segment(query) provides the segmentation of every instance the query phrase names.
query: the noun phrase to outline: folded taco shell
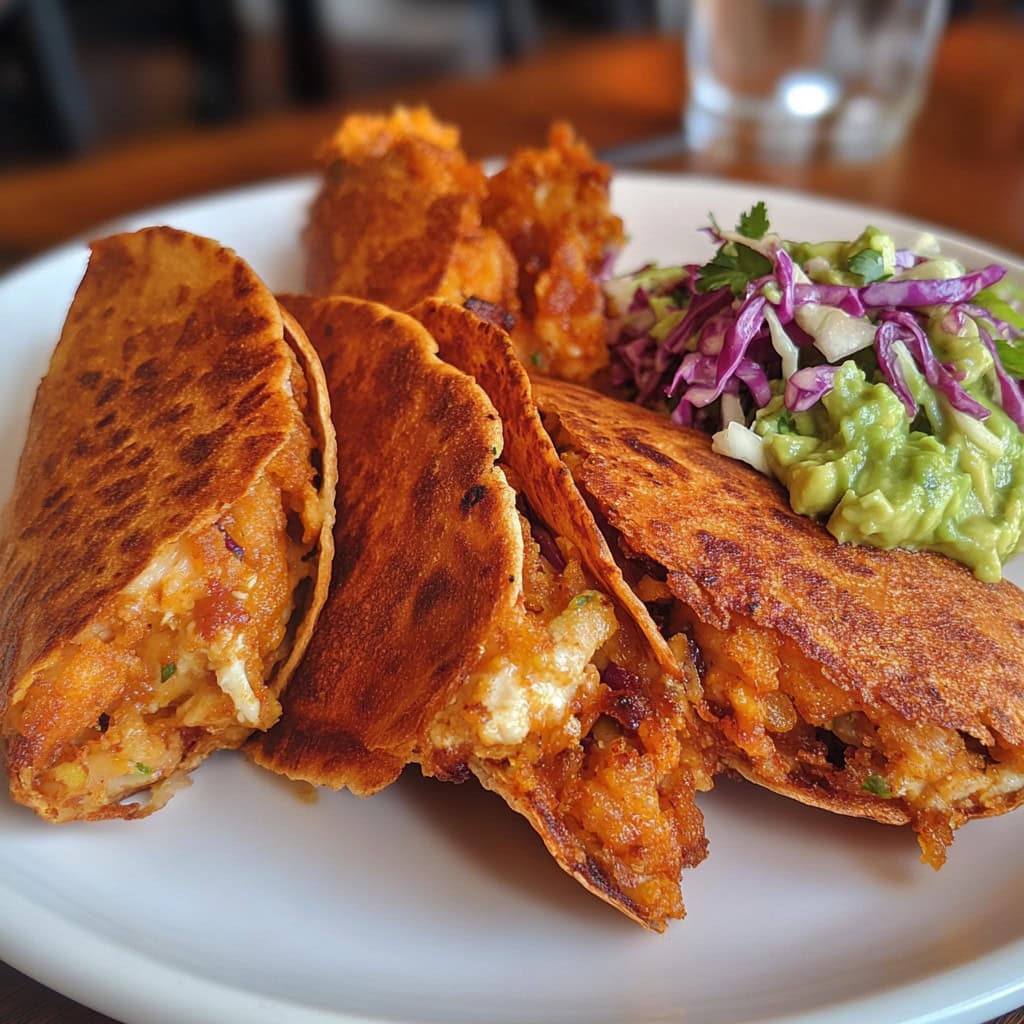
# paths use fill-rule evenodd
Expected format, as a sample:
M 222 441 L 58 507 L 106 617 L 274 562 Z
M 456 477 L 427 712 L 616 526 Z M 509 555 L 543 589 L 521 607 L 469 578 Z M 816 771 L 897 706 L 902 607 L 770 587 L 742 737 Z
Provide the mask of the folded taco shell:
M 141 816 L 159 807 L 211 750 L 239 746 L 254 729 L 267 729 L 279 715 L 278 698 L 306 644 L 327 588 L 331 557 L 336 452 L 323 373 L 303 332 L 241 258 L 212 241 L 169 228 L 154 228 L 97 241 L 49 367 L 38 391 L 12 495 L 0 522 L 0 626 L 5 638 L 0 671 L 0 719 L 12 796 L 52 821 Z
M 679 871 L 703 858 L 706 843 L 692 791 L 703 776 L 702 753 L 680 739 L 689 735 L 688 703 L 605 577 L 619 570 L 599 549 L 588 513 L 543 431 L 507 421 L 473 378 L 438 358 L 438 347 L 451 356 L 464 333 L 502 342 L 504 356 L 517 366 L 506 335 L 463 310 L 436 301 L 417 308 L 419 320 L 367 302 L 284 296 L 282 301 L 303 325 L 324 362 L 343 459 L 340 472 L 334 582 L 315 636 L 285 698 L 281 723 L 252 744 L 256 762 L 296 778 L 368 795 L 392 782 L 409 762 L 435 777 L 459 782 L 474 775 L 530 821 L 560 865 L 584 886 L 638 922 L 656 930 L 683 913 Z
M 692 639 L 702 714 L 722 767 L 807 804 L 893 824 L 912 823 L 928 862 L 940 866 L 954 830 L 970 818 L 1003 813 L 1024 800 L 1024 594 L 1009 582 L 982 584 L 963 566 L 941 555 L 838 544 L 819 523 L 792 512 L 781 487 L 745 466 L 712 452 L 710 439 L 649 412 L 567 384 L 544 380 L 535 383 L 535 394 L 560 453 L 605 526 L 617 556 L 635 591 L 669 634 L 683 629 Z

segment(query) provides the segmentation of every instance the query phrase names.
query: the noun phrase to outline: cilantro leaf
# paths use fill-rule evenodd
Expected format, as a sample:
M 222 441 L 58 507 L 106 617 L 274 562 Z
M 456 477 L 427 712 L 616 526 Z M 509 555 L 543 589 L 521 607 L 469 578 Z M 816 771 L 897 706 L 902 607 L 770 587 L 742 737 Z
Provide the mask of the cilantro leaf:
M 153 774 L 154 770 L 153 768 L 137 761 L 134 765 L 135 770 L 139 773 L 145 775 Z
M 893 794 L 885 778 L 878 775 L 869 775 L 863 784 L 862 789 L 879 797 L 887 799 L 892 798 Z
M 739 244 L 730 244 L 721 247 L 713 259 L 699 269 L 698 275 L 697 290 L 701 292 L 710 291 L 729 286 L 735 296 L 740 297 L 750 281 L 771 273 L 774 268 L 770 260 L 749 247 Z
M 160 681 L 165 682 L 173 676 L 177 672 L 177 667 L 175 663 L 171 662 L 162 666 L 160 674 Z
M 791 413 L 785 409 L 776 421 L 775 427 L 777 434 L 792 434 L 797 432 L 795 422 Z
M 891 275 L 885 272 L 883 255 L 875 249 L 865 248 L 850 257 L 846 265 L 847 270 L 861 277 L 865 284 L 881 280 Z
M 1004 368 L 1008 373 L 1017 378 L 1024 378 L 1024 344 L 1016 345 L 1008 342 L 998 337 L 994 338 L 999 358 Z
M 752 239 L 762 239 L 769 229 L 769 223 L 765 201 L 759 201 L 746 213 L 741 214 L 737 229 L 738 233 Z

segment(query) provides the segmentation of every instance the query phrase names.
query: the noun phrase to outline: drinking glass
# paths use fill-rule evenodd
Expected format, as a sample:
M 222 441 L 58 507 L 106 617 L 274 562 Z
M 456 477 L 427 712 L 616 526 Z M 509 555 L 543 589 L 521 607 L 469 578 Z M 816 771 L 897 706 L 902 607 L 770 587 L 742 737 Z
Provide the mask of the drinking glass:
M 697 150 L 765 160 L 869 160 L 892 148 L 903 136 L 920 106 L 936 44 L 947 16 L 948 0 L 690 0 L 686 45 L 690 90 L 683 123 L 688 145 Z

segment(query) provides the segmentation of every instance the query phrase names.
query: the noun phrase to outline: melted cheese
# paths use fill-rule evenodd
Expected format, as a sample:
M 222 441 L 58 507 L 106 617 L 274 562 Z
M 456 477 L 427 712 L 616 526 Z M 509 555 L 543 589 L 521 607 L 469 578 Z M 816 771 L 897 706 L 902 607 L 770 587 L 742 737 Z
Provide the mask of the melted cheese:
M 572 703 L 580 690 L 597 682 L 596 669 L 586 670 L 596 651 L 616 630 L 616 622 L 610 600 L 603 595 L 590 591 L 574 597 L 567 608 L 548 625 L 551 644 L 541 649 L 523 648 L 498 656 L 476 673 L 476 698 L 486 710 L 477 729 L 478 739 L 486 745 L 520 744 L 531 731 L 539 727 L 564 725 L 570 716 Z
M 261 705 L 247 676 L 245 661 L 243 657 L 236 657 L 223 664 L 216 667 L 216 677 L 218 686 L 231 700 L 234 705 L 238 722 L 244 725 L 256 725 L 260 717 Z

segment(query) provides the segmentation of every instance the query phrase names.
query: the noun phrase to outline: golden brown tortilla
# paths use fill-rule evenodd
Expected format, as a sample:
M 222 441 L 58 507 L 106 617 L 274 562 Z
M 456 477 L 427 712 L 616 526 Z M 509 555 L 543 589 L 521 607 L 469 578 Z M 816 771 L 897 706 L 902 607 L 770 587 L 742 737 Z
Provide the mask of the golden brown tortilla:
M 152 228 L 97 241 L 46 376 L 39 387 L 13 492 L 0 525 L 0 623 L 5 639 L 0 670 L 0 708 L 13 796 L 51 819 L 138 816 L 157 808 L 183 776 L 214 748 L 240 745 L 250 727 L 203 728 L 200 722 L 174 727 L 188 732 L 175 767 L 157 770 L 139 760 L 138 779 L 117 789 L 108 799 L 66 800 L 52 772 L 119 727 L 115 707 L 160 700 L 140 648 L 121 649 L 121 606 L 132 587 L 147 588 L 146 573 L 184 538 L 214 537 L 210 567 L 230 539 L 238 562 L 257 577 L 260 570 L 222 524 L 242 500 L 261 508 L 252 489 L 271 486 L 267 473 L 293 482 L 277 518 L 294 515 L 308 569 L 294 571 L 309 578 L 293 595 L 297 610 L 278 648 L 267 654 L 257 725 L 264 728 L 277 716 L 276 698 L 307 641 L 329 582 L 336 454 L 322 370 L 301 328 L 281 312 L 273 296 L 242 259 L 213 241 L 168 228 Z M 206 609 L 209 629 L 229 610 L 226 598 Z M 121 802 L 123 796 L 148 789 L 156 794 L 147 806 Z M 68 789 L 79 779 L 79 768 L 63 768 Z M 234 616 L 249 615 L 238 600 Z M 88 663 L 68 660 L 80 651 Z
M 407 763 L 418 763 L 426 774 L 459 781 L 473 774 L 531 822 L 561 866 L 591 891 L 640 923 L 659 930 L 683 912 L 679 891 L 680 868 L 703 859 L 705 847 L 701 818 L 693 800 L 694 779 L 704 772 L 702 753 L 681 741 L 688 733 L 687 707 L 625 610 L 620 610 L 598 572 L 588 574 L 581 553 L 601 538 L 531 409 L 532 424 L 508 426 L 474 379 L 438 359 L 438 346 L 449 357 L 500 341 L 502 358 L 523 378 L 506 336 L 457 307 L 431 301 L 416 310 L 422 322 L 376 305 L 352 300 L 285 296 L 282 301 L 298 317 L 324 361 L 344 460 L 340 471 L 334 582 L 308 653 L 285 696 L 282 721 L 252 744 L 256 762 L 292 777 L 369 794 L 390 783 Z M 562 544 L 566 565 L 559 571 L 543 558 L 519 504 L 537 499 L 529 514 L 542 516 Z M 612 655 L 627 669 L 607 685 L 598 678 Z M 513 393 L 500 411 L 519 416 L 529 391 Z M 585 561 L 619 575 L 605 548 L 603 556 L 586 550 Z M 562 705 L 558 694 L 568 679 L 575 687 Z M 519 705 L 535 677 L 543 684 Z M 588 639 L 597 622 L 606 639 Z M 586 646 L 578 668 L 565 667 Z
M 939 864 L 954 829 L 970 817 L 1002 813 L 1024 800 L 1024 594 L 1010 583 L 983 584 L 963 566 L 940 555 L 838 544 L 820 524 L 792 512 L 782 489 L 750 468 L 712 452 L 709 437 L 673 426 L 659 416 L 570 385 L 544 380 L 535 382 L 535 395 L 580 486 L 620 538 L 620 560 L 633 568 L 634 582 L 647 574 L 636 555 L 666 570 L 664 583 L 702 649 L 706 711 L 724 765 L 778 792 L 817 806 L 892 823 L 913 822 L 930 863 Z M 753 706 L 776 687 L 787 698 L 769 697 L 761 720 L 740 699 Z M 709 695 L 715 664 L 729 699 Z M 649 600 L 659 588 L 650 577 L 642 584 Z M 788 739 L 804 729 L 800 743 Z
M 530 380 L 505 330 L 443 300 L 429 299 L 413 308 L 410 314 L 424 324 L 436 341 L 441 358 L 474 378 L 495 406 L 501 419 L 505 442 L 504 459 L 515 468 L 523 490 L 533 507 L 556 534 L 574 538 L 590 570 L 637 620 L 661 666 L 669 673 L 679 674 L 678 661 L 624 579 L 592 515 L 545 430 L 535 403 Z
M 501 446 L 501 428 L 492 406 L 470 378 L 438 361 L 433 340 L 414 320 L 373 303 L 285 295 L 281 300 L 299 320 L 321 356 L 334 404 L 334 419 L 344 457 L 337 497 L 335 578 L 318 629 L 286 696 L 284 721 L 255 745 L 255 761 L 292 777 L 368 795 L 393 781 L 413 758 L 424 729 L 439 707 L 448 701 L 478 655 L 492 618 L 512 603 L 523 556 L 515 525 L 514 497 L 494 463 Z

